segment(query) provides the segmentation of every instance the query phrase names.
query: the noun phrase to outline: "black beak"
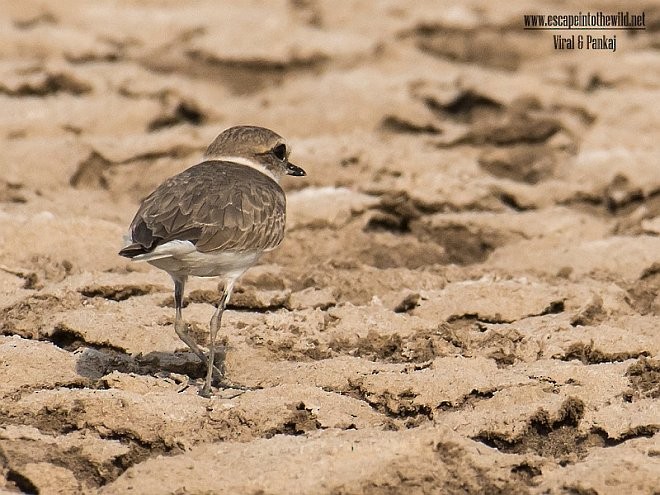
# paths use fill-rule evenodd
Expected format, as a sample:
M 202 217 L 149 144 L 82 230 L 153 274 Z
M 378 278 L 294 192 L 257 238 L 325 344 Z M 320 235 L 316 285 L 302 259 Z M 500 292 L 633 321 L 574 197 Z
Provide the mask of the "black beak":
M 287 170 L 287 175 L 296 176 L 306 176 L 306 172 L 301 168 L 291 163 L 287 162 L 286 168 Z

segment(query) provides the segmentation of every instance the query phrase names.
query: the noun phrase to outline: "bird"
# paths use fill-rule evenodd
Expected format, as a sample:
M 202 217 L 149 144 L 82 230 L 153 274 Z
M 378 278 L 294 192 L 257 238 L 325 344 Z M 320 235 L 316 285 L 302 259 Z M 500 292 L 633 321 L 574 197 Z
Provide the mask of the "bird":
M 134 261 L 144 261 L 168 273 L 174 284 L 175 321 L 174 328 L 177 335 L 207 367 L 205 381 L 199 394 L 209 398 L 214 377 L 222 379 L 222 373 L 215 365 L 216 350 L 215 344 L 223 313 L 231 296 L 234 285 L 241 275 L 258 261 L 261 255 L 276 248 L 284 239 L 286 212 L 286 196 L 279 182 L 284 175 L 303 177 L 307 172 L 289 161 L 291 149 L 286 140 L 272 130 L 257 126 L 241 125 L 226 129 L 217 136 L 205 151 L 203 161 L 167 179 L 142 201 L 130 225 L 126 244 L 118 254 Z M 200 277 L 216 277 L 220 279 L 221 294 L 210 322 L 208 354 L 203 351 L 188 332 L 182 313 L 185 285 L 189 276 Z

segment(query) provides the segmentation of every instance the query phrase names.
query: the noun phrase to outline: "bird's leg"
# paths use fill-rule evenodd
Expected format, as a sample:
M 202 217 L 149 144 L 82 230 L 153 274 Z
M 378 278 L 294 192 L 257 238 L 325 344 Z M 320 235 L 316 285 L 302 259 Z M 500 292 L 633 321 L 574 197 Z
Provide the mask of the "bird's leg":
M 222 294 L 210 322 L 210 333 L 209 352 L 207 364 L 207 374 L 205 383 L 200 395 L 209 397 L 211 388 L 212 376 L 212 371 L 215 367 L 214 363 L 216 354 L 215 344 L 217 333 L 220 327 L 223 313 L 230 296 L 233 285 L 233 282 L 229 282 L 224 285 Z
M 186 278 L 173 278 L 175 286 L 175 292 L 174 296 L 176 316 L 175 317 L 175 331 L 179 337 L 202 362 L 207 363 L 207 357 L 187 331 L 186 325 L 182 317 L 183 296 L 185 286 Z M 215 367 L 213 376 L 219 377 L 223 376 L 220 370 Z
M 175 330 L 180 339 L 190 348 L 192 352 L 196 354 L 202 362 L 206 361 L 206 357 L 203 352 L 189 334 L 188 334 L 185 322 L 183 320 L 182 315 L 183 297 L 186 279 L 187 278 L 178 279 L 174 278 L 175 292 L 174 296 L 176 317 L 175 315 Z

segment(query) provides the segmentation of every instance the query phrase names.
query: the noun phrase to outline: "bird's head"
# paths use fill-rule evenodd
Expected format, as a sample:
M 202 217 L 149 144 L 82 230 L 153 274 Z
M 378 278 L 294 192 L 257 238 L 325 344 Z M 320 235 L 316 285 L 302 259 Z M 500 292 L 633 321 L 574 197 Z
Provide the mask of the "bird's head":
M 299 176 L 305 176 L 307 172 L 289 161 L 290 148 L 285 139 L 269 129 L 255 126 L 236 126 L 227 129 L 217 136 L 207 149 L 205 153 L 205 159 L 229 161 L 250 166 L 264 172 L 272 177 L 277 181 L 284 175 Z

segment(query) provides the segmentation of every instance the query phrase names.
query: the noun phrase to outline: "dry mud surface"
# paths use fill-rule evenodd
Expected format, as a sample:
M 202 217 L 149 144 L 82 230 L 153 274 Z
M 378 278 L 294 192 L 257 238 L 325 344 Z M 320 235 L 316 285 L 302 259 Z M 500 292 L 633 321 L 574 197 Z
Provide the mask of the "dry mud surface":
M 655 2 L 637 2 L 635 8 L 646 13 L 646 32 L 617 31 L 617 52 L 553 51 L 552 33 L 523 31 L 522 13 L 549 12 L 546 3 L 347 1 L 298 0 L 266 2 L 85 1 L 3 2 L 0 13 L 0 489 L 7 493 L 456 494 L 658 494 L 660 477 L 660 319 L 660 111 L 660 12 Z M 138 202 L 165 178 L 197 162 L 207 144 L 223 129 L 241 122 L 268 126 L 290 140 L 293 161 L 307 170 L 308 178 L 283 181 L 288 197 L 287 239 L 242 278 L 223 323 L 228 380 L 249 390 L 220 389 L 208 400 L 197 395 L 205 369 L 175 336 L 171 281 L 164 272 L 116 256 Z M 202 344 L 218 292 L 216 280 L 197 280 L 189 284 L 184 315 Z M 631 3 L 562 1 L 561 12 L 631 9 Z

